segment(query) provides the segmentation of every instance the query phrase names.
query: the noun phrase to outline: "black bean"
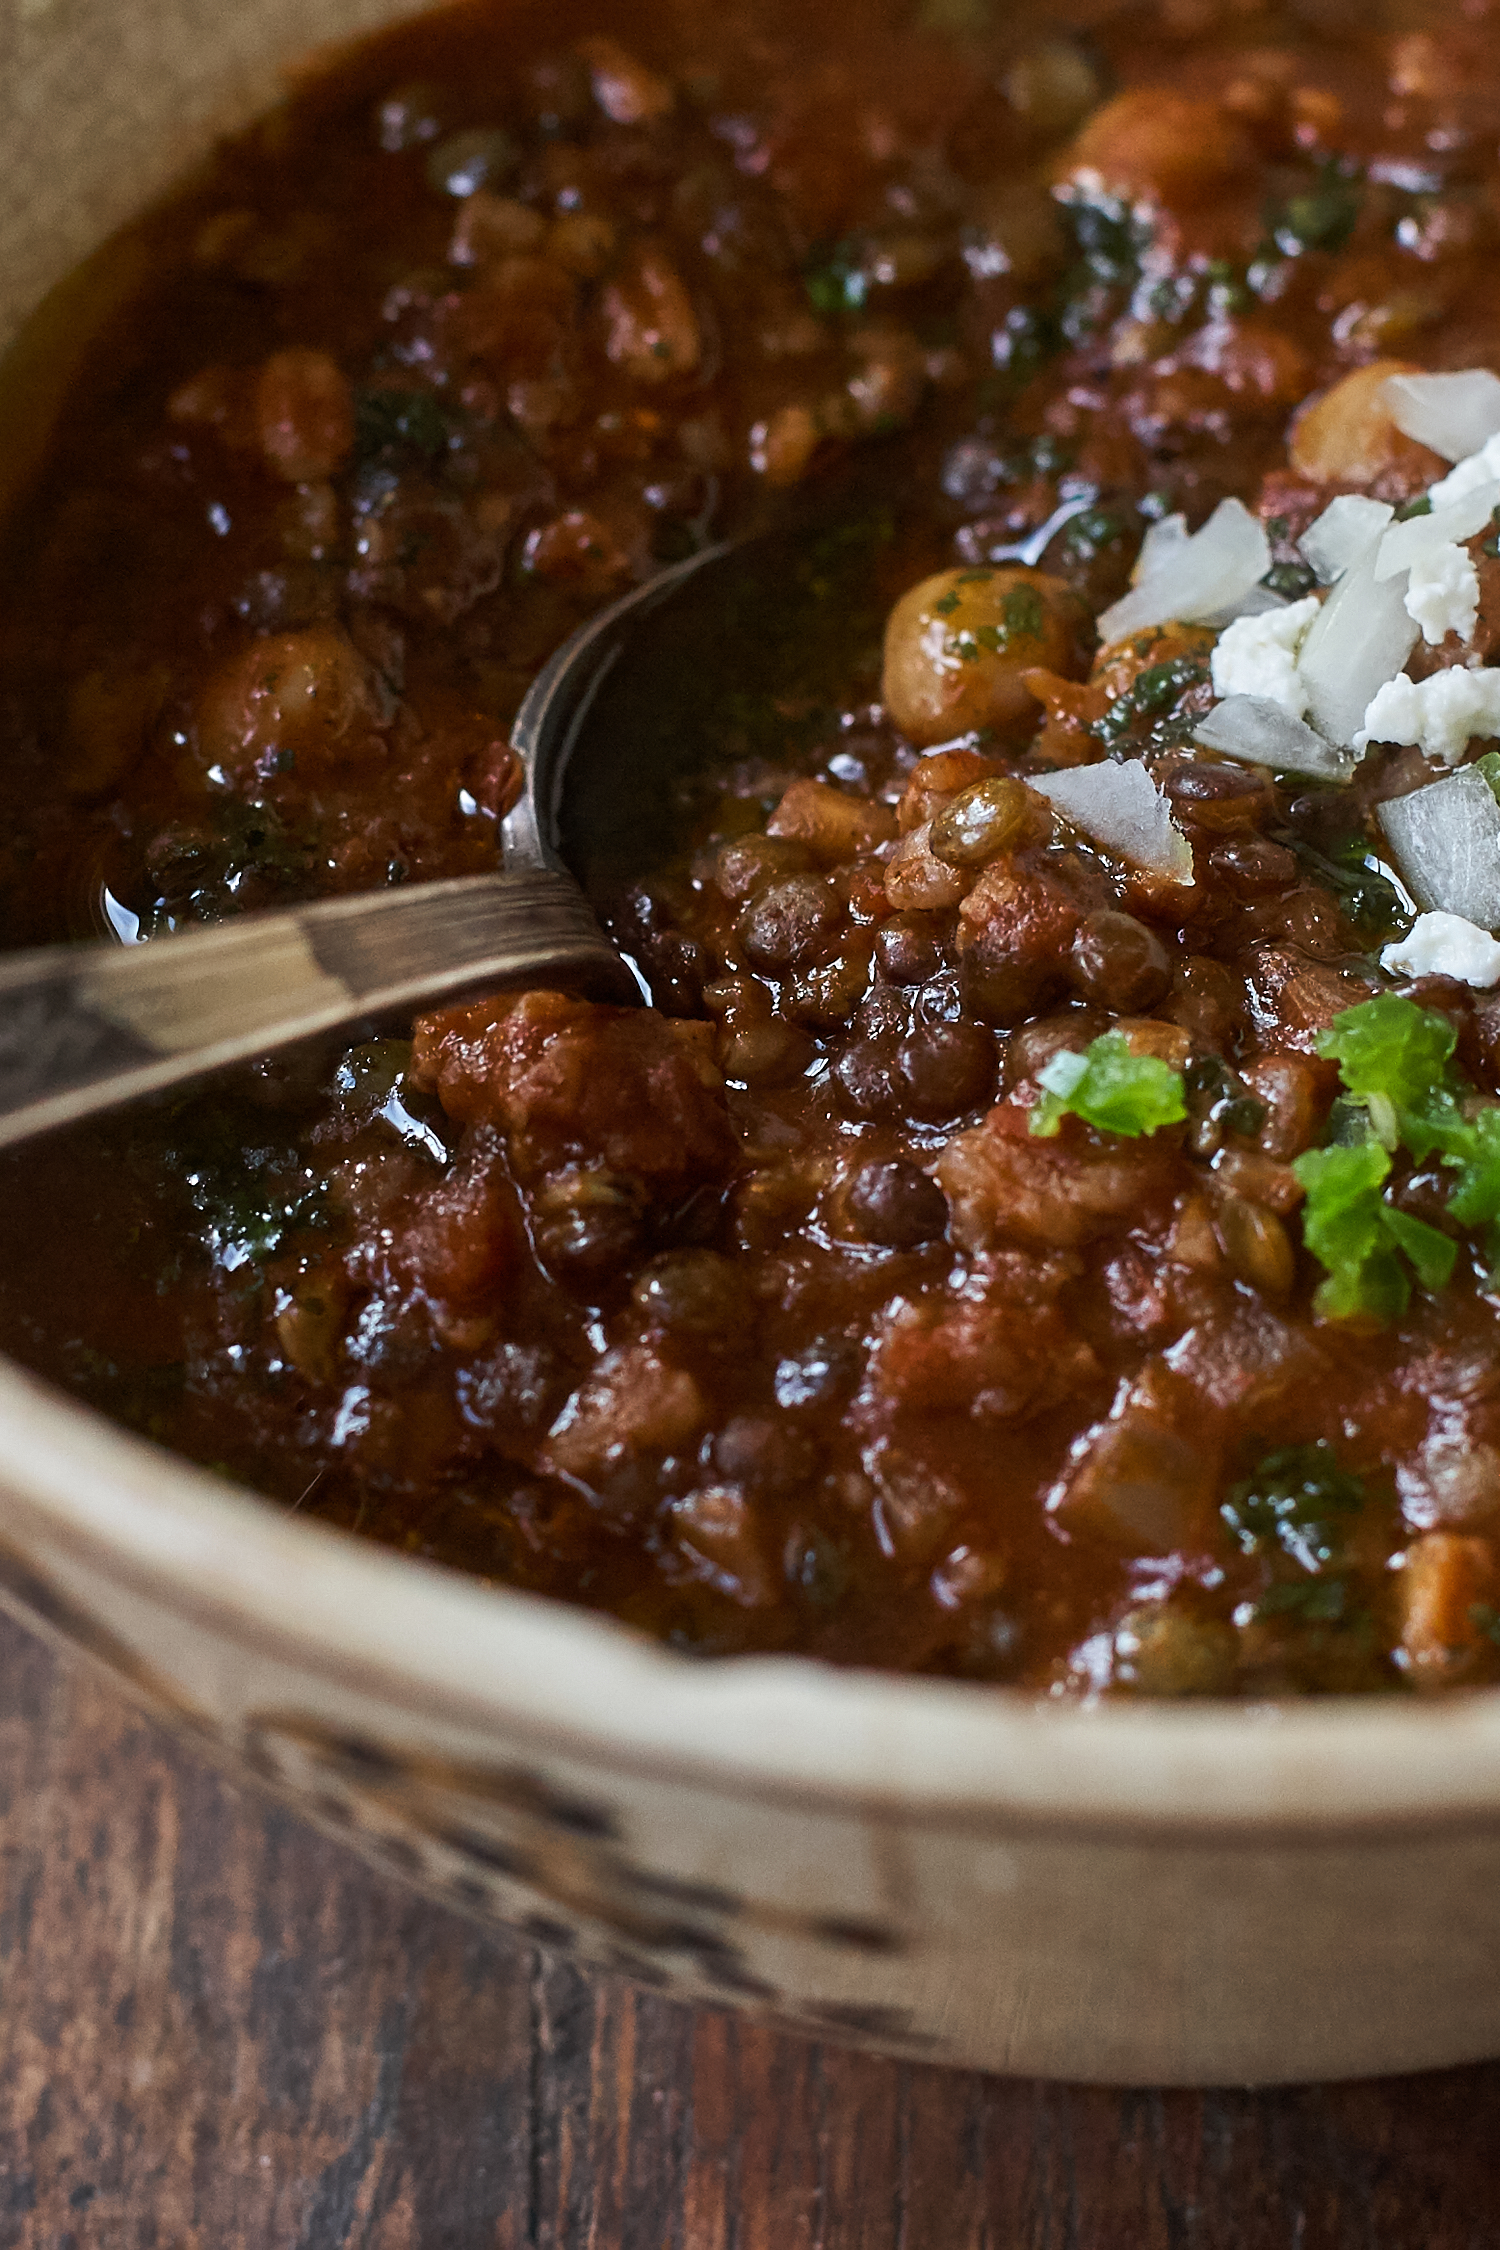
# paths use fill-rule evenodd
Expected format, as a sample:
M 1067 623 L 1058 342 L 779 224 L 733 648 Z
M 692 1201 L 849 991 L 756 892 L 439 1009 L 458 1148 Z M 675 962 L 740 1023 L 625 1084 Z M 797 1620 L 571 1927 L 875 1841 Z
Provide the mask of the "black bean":
M 742 904 L 776 878 L 803 872 L 811 866 L 811 857 L 805 845 L 794 839 L 752 834 L 725 843 L 718 851 L 714 879 L 721 894 L 732 903 Z
M 1248 1012 L 1245 980 L 1220 962 L 1206 956 L 1189 955 L 1180 960 L 1174 972 L 1172 999 L 1160 1012 L 1190 1032 L 1195 1048 L 1223 1054 L 1232 1052 Z
M 898 1159 L 864 1164 L 850 1182 L 847 1199 L 849 1213 L 863 1240 L 885 1247 L 910 1248 L 938 1238 L 946 1229 L 948 1209 L 945 1197 L 935 1181 L 908 1160 Z
M 898 1067 L 910 1115 L 932 1121 L 952 1118 L 988 1099 L 993 1089 L 997 1063 L 994 1038 L 980 1026 L 961 1022 L 924 1025 L 913 1031 L 899 1048 Z
M 739 919 L 738 931 L 747 953 L 758 967 L 779 971 L 813 958 L 838 926 L 842 911 L 836 895 L 826 882 L 810 875 L 798 875 L 773 883 L 757 893 Z
M 1005 1081 L 1007 1088 L 1013 1088 L 1027 1079 L 1035 1079 L 1057 1054 L 1065 1051 L 1081 1053 L 1105 1027 L 1107 1019 L 1091 1010 L 1080 1010 L 1044 1018 L 1017 1030 L 1008 1043 L 1005 1058 Z
M 1164 787 L 1175 808 L 1202 828 L 1220 831 L 1248 828 L 1258 816 L 1271 810 L 1274 804 L 1274 788 L 1267 774 L 1244 766 L 1194 761 L 1180 764 L 1165 776 Z
M 777 1402 L 784 1409 L 827 1407 L 840 1403 L 853 1389 L 859 1377 L 861 1363 L 858 1348 L 844 1336 L 834 1335 L 820 1338 L 797 1353 L 780 1359 L 773 1380 Z
M 876 937 L 876 953 L 882 973 L 892 982 L 901 985 L 916 985 L 924 982 L 943 965 L 943 954 L 933 918 L 905 912 L 882 922 Z
M 1171 967 L 1163 944 L 1145 924 L 1127 913 L 1107 909 L 1088 916 L 1074 941 L 1069 961 L 1073 982 L 1085 998 L 1120 1013 L 1135 1014 L 1153 1007 L 1171 987 Z
M 1016 842 L 1033 826 L 1038 799 L 1021 781 L 1008 776 L 990 775 L 959 791 L 931 821 L 930 849 L 934 857 L 957 868 L 978 868 Z
M 1225 880 L 1236 895 L 1252 896 L 1288 888 L 1297 880 L 1297 862 L 1291 851 L 1264 838 L 1253 836 L 1236 836 L 1216 845 L 1210 856 L 1210 865 L 1214 872 Z
M 752 1313 L 739 1269 L 733 1261 L 707 1249 L 669 1252 L 650 1261 L 637 1278 L 632 1291 L 633 1302 L 652 1328 L 704 1338 L 745 1333 Z
M 533 1235 L 538 1256 L 553 1277 L 585 1287 L 608 1277 L 627 1264 L 641 1247 L 643 1231 L 642 1194 L 634 1181 L 600 1168 L 564 1171 L 544 1181 L 533 1206 Z
M 749 1413 L 731 1416 L 711 1442 L 711 1461 L 718 1475 L 755 1493 L 788 1494 L 805 1485 L 816 1469 L 816 1449 L 807 1434 L 777 1415 Z
M 858 1115 L 873 1117 L 893 1114 L 899 1106 L 902 1090 L 897 1080 L 895 1051 L 885 1042 L 857 1041 L 844 1049 L 834 1064 L 833 1076 L 836 1091 L 843 1105 Z

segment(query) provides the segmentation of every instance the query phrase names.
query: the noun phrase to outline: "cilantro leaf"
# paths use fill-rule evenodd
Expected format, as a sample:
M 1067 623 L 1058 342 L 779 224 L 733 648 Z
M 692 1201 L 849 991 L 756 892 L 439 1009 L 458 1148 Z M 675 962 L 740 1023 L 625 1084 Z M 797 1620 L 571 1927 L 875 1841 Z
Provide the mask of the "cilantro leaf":
M 1324 1319 L 1386 1321 L 1404 1312 L 1410 1296 L 1410 1284 L 1385 1220 L 1384 1186 L 1391 1169 L 1390 1155 L 1372 1136 L 1361 1143 L 1305 1152 L 1291 1167 L 1305 1192 L 1303 1231 L 1305 1245 L 1328 1271 L 1314 1298 L 1315 1309 Z
M 1318 1053 L 1338 1060 L 1344 1084 L 1351 1094 L 1366 1102 L 1378 1137 L 1388 1147 L 1394 1146 L 1404 1116 L 1419 1117 L 1429 1110 L 1434 1090 L 1446 1090 L 1449 1063 L 1457 1038 L 1448 1018 L 1386 992 L 1341 1013 L 1318 1038 Z
M 1483 1224 L 1500 1217 L 1500 1109 L 1488 1108 L 1480 1111 L 1468 1126 L 1466 1141 L 1447 1152 L 1447 1160 L 1457 1167 L 1458 1179 L 1449 1197 L 1449 1212 L 1464 1227 Z
M 1311 1573 L 1337 1558 L 1343 1546 L 1343 1522 L 1363 1509 L 1368 1495 L 1363 1478 L 1341 1467 L 1332 1446 L 1322 1441 L 1278 1448 L 1266 1455 L 1249 1477 L 1236 1484 L 1220 1507 L 1221 1516 L 1245 1554 L 1283 1555 Z
M 1114 1030 L 1095 1039 L 1083 1053 L 1060 1052 L 1039 1075 L 1044 1094 L 1031 1114 L 1030 1131 L 1045 1138 L 1055 1135 L 1065 1114 L 1072 1114 L 1098 1129 L 1137 1138 L 1187 1118 L 1183 1076 L 1157 1057 L 1133 1054 L 1124 1035 Z

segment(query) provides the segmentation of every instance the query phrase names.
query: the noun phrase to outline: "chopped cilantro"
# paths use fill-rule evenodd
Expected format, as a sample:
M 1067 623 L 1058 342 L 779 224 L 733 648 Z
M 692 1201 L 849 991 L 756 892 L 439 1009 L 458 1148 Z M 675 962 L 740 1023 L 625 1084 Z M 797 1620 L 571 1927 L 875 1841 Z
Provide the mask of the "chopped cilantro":
M 1326 853 L 1318 850 L 1295 830 L 1277 831 L 1273 839 L 1284 844 L 1337 898 L 1359 934 L 1371 943 L 1383 943 L 1406 934 L 1413 918 L 1362 833 L 1350 836 Z
M 1001 394 L 1019 382 L 1024 383 L 1056 350 L 1059 340 L 1059 329 L 1056 321 L 1046 309 L 1031 305 L 1018 305 L 1011 309 L 991 337 L 991 359 L 997 374 L 1009 380 L 1000 386 Z
M 455 425 L 452 415 L 430 392 L 412 389 L 374 388 L 355 391 L 355 457 L 361 462 L 395 454 L 420 457 L 433 464 L 447 451 Z
M 1315 573 L 1303 563 L 1286 562 L 1272 566 L 1260 583 L 1269 591 L 1292 601 L 1303 598 L 1315 589 L 1317 582 Z
M 1291 196 L 1269 214 L 1269 230 L 1277 249 L 1290 258 L 1311 250 L 1336 251 L 1345 245 L 1358 219 L 1361 201 L 1360 183 L 1329 166 L 1315 187 Z
M 1109 1031 L 1094 1040 L 1082 1054 L 1064 1051 L 1055 1056 L 1039 1076 L 1044 1093 L 1031 1114 L 1030 1132 L 1047 1138 L 1057 1133 L 1063 1116 L 1071 1113 L 1097 1129 L 1136 1138 L 1187 1118 L 1182 1075 L 1157 1057 L 1133 1055 L 1123 1034 Z
M 1185 696 L 1209 680 L 1209 659 L 1205 653 L 1185 653 L 1142 670 L 1123 694 L 1114 700 L 1091 730 L 1106 744 L 1113 746 L 1141 719 L 1157 720 L 1174 713 Z
M 1007 638 L 1041 639 L 1047 617 L 1043 600 L 1034 586 L 1023 583 L 1011 588 L 1003 598 L 1001 606 L 1003 624 Z
M 1469 1606 L 1469 1619 L 1485 1637 L 1500 1646 L 1500 1613 L 1490 1604 L 1479 1603 Z
M 1000 621 L 960 627 L 953 633 L 946 644 L 964 665 L 976 663 L 983 652 L 1004 653 L 1016 640 L 1042 640 L 1046 617 L 1044 602 L 1033 586 L 1022 584 L 1009 589 L 1000 602 Z M 951 615 L 962 599 L 955 589 L 933 604 L 939 614 Z M 980 573 L 976 576 L 989 577 L 992 573 Z
M 1063 533 L 1063 547 L 1068 560 L 1076 564 L 1091 562 L 1106 548 L 1117 544 L 1126 537 L 1129 527 L 1124 517 L 1107 507 L 1090 507 L 1070 520 Z
M 1342 1548 L 1344 1524 L 1364 1507 L 1367 1495 L 1363 1479 L 1340 1466 L 1332 1446 L 1322 1440 L 1309 1444 L 1278 1448 L 1267 1455 L 1248 1478 L 1233 1486 L 1219 1513 L 1246 1554 L 1283 1555 L 1311 1573 L 1337 1558 Z
M 1072 236 L 1087 282 L 1114 287 L 1132 284 L 1138 275 L 1143 254 L 1151 239 L 1151 225 L 1126 201 L 1108 197 L 1089 197 L 1071 194 L 1062 202 L 1061 215 Z
M 1331 1576 L 1274 1582 L 1254 1604 L 1257 1618 L 1278 1615 L 1289 1616 L 1305 1623 L 1341 1623 L 1350 1612 L 1350 1589 L 1345 1578 Z
M 803 271 L 803 282 L 806 293 L 815 310 L 826 317 L 862 309 L 868 295 L 869 281 L 863 245 L 853 237 L 821 245 Z
M 1397 506 L 1395 520 L 1401 522 L 1432 515 L 1432 501 L 1427 493 Z
M 1446 1017 L 1386 992 L 1341 1013 L 1318 1039 L 1319 1053 L 1337 1060 L 1347 1093 L 1365 1102 L 1378 1138 L 1388 1149 L 1407 1137 L 1402 1120 L 1429 1107 L 1434 1090 L 1444 1087 L 1456 1041 L 1455 1029 Z M 1413 1154 L 1426 1155 L 1428 1148 L 1415 1148 Z
M 1459 1227 L 1490 1229 L 1489 1253 L 1500 1247 L 1500 1108 L 1478 1104 L 1453 1064 L 1455 1032 L 1445 1016 L 1385 993 L 1341 1014 L 1319 1038 L 1319 1052 L 1338 1060 L 1348 1100 L 1336 1106 L 1330 1145 L 1296 1158 L 1293 1169 L 1307 1196 L 1303 1217 L 1304 1241 L 1328 1271 L 1315 1302 L 1325 1317 L 1391 1319 L 1404 1310 L 1410 1296 L 1409 1265 L 1424 1289 L 1441 1290 L 1451 1277 L 1458 1247 L 1449 1235 L 1386 1200 L 1395 1152 L 1403 1150 L 1420 1164 L 1436 1155 L 1453 1177 L 1446 1210 Z
M 1435 1228 L 1388 1203 L 1383 1194 L 1393 1166 L 1390 1155 L 1373 1136 L 1361 1144 L 1310 1151 L 1295 1160 L 1293 1170 L 1306 1195 L 1303 1216 L 1304 1244 L 1328 1271 L 1314 1298 L 1315 1309 L 1326 1319 L 1384 1322 L 1400 1316 L 1409 1302 L 1411 1285 L 1404 1259 L 1410 1261 L 1425 1289 L 1441 1289 L 1450 1277 L 1456 1253 L 1456 1244 Z

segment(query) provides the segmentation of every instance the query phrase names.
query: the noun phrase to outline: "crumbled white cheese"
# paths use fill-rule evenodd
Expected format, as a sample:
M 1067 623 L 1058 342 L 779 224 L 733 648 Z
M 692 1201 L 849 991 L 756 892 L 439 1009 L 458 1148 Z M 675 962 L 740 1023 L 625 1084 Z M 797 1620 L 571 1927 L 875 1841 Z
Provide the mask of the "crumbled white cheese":
M 1275 703 L 1291 717 L 1301 719 L 1307 708 L 1307 692 L 1297 671 L 1297 653 L 1307 631 L 1322 605 L 1314 595 L 1281 608 L 1236 619 L 1221 632 L 1211 656 L 1212 683 L 1217 697 L 1252 696 Z
M 1439 644 L 1451 630 L 1466 642 L 1474 632 L 1478 616 L 1479 584 L 1476 566 L 1466 549 L 1454 543 L 1445 543 L 1416 558 L 1411 566 L 1405 600 L 1406 611 L 1420 627 L 1428 644 Z
M 1500 434 L 1489 439 L 1480 450 L 1459 461 L 1449 474 L 1431 487 L 1427 496 L 1434 511 L 1460 499 L 1480 485 L 1500 478 Z
M 1451 766 L 1458 764 L 1471 738 L 1500 736 L 1500 670 L 1456 667 L 1440 671 L 1417 683 L 1402 673 L 1379 689 L 1366 710 L 1363 727 L 1354 736 L 1354 747 L 1361 752 L 1371 740 L 1420 747 L 1427 756 Z
M 1488 988 L 1500 980 L 1500 941 L 1468 919 L 1449 912 L 1438 911 L 1420 914 L 1406 938 L 1383 949 L 1380 965 L 1390 974 L 1415 978 L 1427 975 L 1444 975 L 1478 988 Z

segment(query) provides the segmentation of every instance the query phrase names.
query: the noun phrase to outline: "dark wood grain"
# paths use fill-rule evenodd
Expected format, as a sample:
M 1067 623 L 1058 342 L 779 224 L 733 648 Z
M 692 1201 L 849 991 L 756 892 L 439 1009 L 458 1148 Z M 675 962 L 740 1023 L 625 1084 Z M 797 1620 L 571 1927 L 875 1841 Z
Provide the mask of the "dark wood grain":
M 1115 2093 L 939 2072 L 811 2045 L 710 2011 L 692 2011 L 495 1939 L 397 1890 L 287 1815 L 231 1788 L 96 1682 L 0 1621 L 0 2250 L 666 2250 L 1493 2250 L 1500 2237 L 1500 2066 L 1379 2084 L 1252 2093 Z

